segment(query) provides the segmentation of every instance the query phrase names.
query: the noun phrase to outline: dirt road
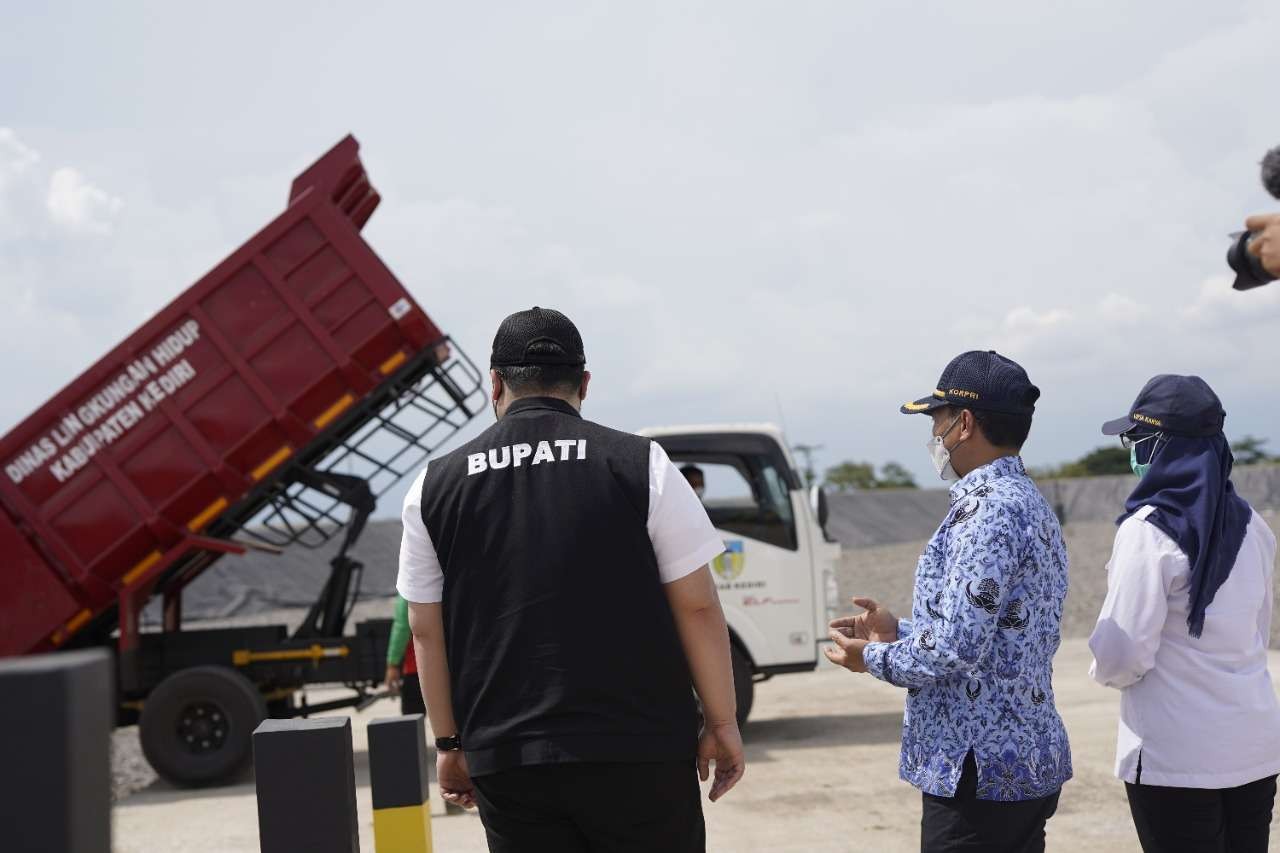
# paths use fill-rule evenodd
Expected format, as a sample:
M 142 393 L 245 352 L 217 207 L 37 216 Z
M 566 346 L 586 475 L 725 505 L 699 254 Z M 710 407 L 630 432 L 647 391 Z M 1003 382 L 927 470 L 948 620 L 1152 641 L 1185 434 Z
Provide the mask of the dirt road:
M 918 850 L 919 793 L 897 779 L 896 769 L 902 702 L 900 691 L 864 676 L 855 676 L 825 664 L 815 673 L 779 677 L 758 686 L 755 710 L 746 731 L 749 766 L 745 781 L 722 802 L 706 806 L 710 850 L 810 853 L 863 850 L 894 853 Z M 1049 824 L 1049 851 L 1138 851 L 1121 785 L 1111 775 L 1118 697 L 1087 679 L 1088 652 L 1083 640 L 1068 640 L 1057 658 L 1057 698 L 1072 739 L 1077 777 L 1064 789 L 1059 813 Z M 258 850 L 256 804 L 251 780 L 233 786 L 203 791 L 174 790 L 160 781 L 123 799 L 115 810 L 115 846 L 117 853 L 250 853 Z M 355 715 L 355 759 L 362 851 L 374 851 L 365 728 L 369 719 L 396 714 L 396 707 L 386 701 Z M 474 814 L 447 816 L 437 799 L 432 809 L 436 853 L 468 853 L 486 850 L 482 827 Z M 1280 673 L 1280 651 L 1272 654 L 1272 673 Z

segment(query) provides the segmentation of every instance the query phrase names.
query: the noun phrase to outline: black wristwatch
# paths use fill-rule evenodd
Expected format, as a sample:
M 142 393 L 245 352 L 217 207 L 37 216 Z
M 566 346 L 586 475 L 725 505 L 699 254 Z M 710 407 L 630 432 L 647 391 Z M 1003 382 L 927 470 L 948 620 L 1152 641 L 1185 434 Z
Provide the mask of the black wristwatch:
M 461 750 L 461 745 L 459 736 L 456 735 L 452 736 L 435 738 L 435 746 L 437 751 L 444 752 L 457 751 Z

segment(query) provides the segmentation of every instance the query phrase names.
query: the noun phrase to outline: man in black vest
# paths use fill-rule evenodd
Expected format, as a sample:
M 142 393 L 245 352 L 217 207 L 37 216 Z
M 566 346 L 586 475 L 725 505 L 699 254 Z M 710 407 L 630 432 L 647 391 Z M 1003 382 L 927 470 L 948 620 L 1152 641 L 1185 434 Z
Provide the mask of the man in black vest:
M 408 601 L 422 689 L 437 745 L 439 784 L 444 800 L 480 809 L 491 851 L 703 851 L 705 836 L 696 772 L 705 781 L 714 760 L 713 802 L 738 782 L 746 766 L 736 719 L 728 633 L 708 564 L 724 547 L 692 489 L 656 442 L 585 421 L 579 413 L 589 383 L 581 337 L 569 319 L 557 311 L 535 308 L 504 319 L 494 340 L 490 371 L 497 424 L 456 451 L 434 460 L 418 477 L 405 500 L 398 589 Z M 701 700 L 705 724 L 700 738 L 693 686 Z

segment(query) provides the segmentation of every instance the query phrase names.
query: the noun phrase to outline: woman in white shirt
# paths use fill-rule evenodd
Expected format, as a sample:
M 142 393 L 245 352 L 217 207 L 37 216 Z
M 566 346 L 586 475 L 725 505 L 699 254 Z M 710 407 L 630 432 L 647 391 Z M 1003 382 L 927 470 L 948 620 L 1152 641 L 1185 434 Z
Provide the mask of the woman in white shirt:
M 1091 673 L 1099 683 L 1122 690 L 1116 773 L 1125 783 L 1135 827 L 1146 853 L 1249 853 L 1266 851 L 1280 761 L 1280 707 L 1267 668 L 1276 538 L 1267 525 L 1233 489 L 1230 479 L 1233 457 L 1222 431 L 1225 415 L 1217 396 L 1201 378 L 1163 375 L 1149 381 L 1126 417 L 1104 424 L 1103 434 L 1120 435 L 1139 481 L 1120 520 L 1108 573 L 1108 594 L 1089 644 L 1095 658 Z

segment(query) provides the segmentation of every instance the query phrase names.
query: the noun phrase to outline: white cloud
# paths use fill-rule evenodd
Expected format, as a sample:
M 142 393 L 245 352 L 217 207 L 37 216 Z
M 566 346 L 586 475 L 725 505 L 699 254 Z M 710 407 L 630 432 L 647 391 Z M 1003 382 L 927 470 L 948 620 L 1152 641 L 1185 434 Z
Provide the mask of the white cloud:
M 1162 370 L 1211 374 L 1228 402 L 1234 392 L 1245 402 L 1232 409 L 1248 430 L 1265 434 L 1279 406 L 1256 393 L 1271 386 L 1280 286 L 1235 294 L 1221 277 L 1226 236 L 1258 204 L 1256 157 L 1279 140 L 1267 110 L 1258 108 L 1279 36 L 1275 3 L 1170 1 L 1155 18 L 1139 8 L 1094 1 L 1045 9 L 1015 2 L 931 9 L 926 16 L 911 5 L 729 3 L 512 13 L 500 22 L 463 4 L 433 16 L 430 24 L 375 9 L 351 26 L 374 48 L 333 70 L 288 46 L 246 53 L 228 74 L 180 80 L 129 69 L 197 63 L 185 41 L 142 39 L 129 15 L 111 16 L 111 41 L 93 40 L 80 60 L 100 69 L 100 88 L 42 90 L 39 75 L 24 94 L 32 105 L 56 98 L 76 127 L 50 131 L 48 115 L 25 115 L 48 161 L 71 163 L 53 218 L 53 176 L 14 135 L 0 133 L 0 180 L 23 169 L 0 196 L 0 284 L 26 307 L 0 354 L 13 361 L 42 346 L 40 327 L 80 330 L 62 364 L 33 368 L 29 382 L 0 411 L 11 423 L 279 212 L 292 157 L 299 169 L 347 129 L 348 119 L 383 202 L 365 237 L 444 329 L 481 363 L 497 322 L 508 311 L 538 303 L 565 309 L 582 327 L 596 381 L 588 410 L 600 420 L 623 427 L 659 422 L 774 418 L 781 398 L 794 440 L 827 444 L 827 458 L 898 459 L 925 473 L 916 422 L 893 414 L 901 401 L 931 389 L 941 369 L 958 351 L 993 347 L 1022 360 L 1044 392 L 1033 452 L 1042 463 L 1078 455 L 1096 440 L 1096 423 L 1122 409 L 1147 377 Z M 287 22 L 295 45 L 325 43 L 334 35 L 325 16 Z M 210 44 L 244 36 L 213 19 L 201 22 Z M 340 126 L 320 104 L 357 104 Z M 421 32 L 449 33 L 420 50 Z M 91 45 L 142 59 L 133 66 Z M 113 240 L 79 239 L 108 227 Z M 125 208 L 109 188 L 130 187 Z M 190 27 L 176 6 L 168 25 Z M 902 62 L 902 39 L 910 37 L 912 61 Z M 431 110 L 398 109 L 407 97 Z
M 12 129 L 0 126 L 0 244 L 8 237 L 13 238 L 26 231 L 23 212 L 34 199 L 34 173 L 41 160 L 39 153 L 23 143 Z
M 110 233 L 113 220 L 124 204 L 121 199 L 88 182 L 75 168 L 63 167 L 53 172 L 50 178 L 46 204 L 50 219 L 55 223 L 75 231 L 102 234 Z
M 1105 295 L 1098 306 L 1099 313 L 1105 322 L 1119 326 L 1129 326 L 1141 323 L 1147 315 L 1147 309 L 1135 300 L 1129 296 L 1112 292 Z
M 25 174 L 40 162 L 40 153 L 22 143 L 12 129 L 7 127 L 0 127 L 0 192 L 13 180 Z
M 1253 397 L 1249 389 L 1274 386 L 1272 359 L 1257 356 L 1271 351 L 1280 316 L 1280 288 L 1263 289 L 1243 294 L 1232 291 L 1228 274 L 1208 277 L 1190 293 L 1143 301 L 1110 292 L 1095 302 L 1078 305 L 1074 309 L 1014 310 L 1000 327 L 991 326 L 987 333 L 994 338 L 1014 326 L 1018 332 L 1007 339 L 1008 353 L 1028 365 L 1044 388 L 1067 389 L 1080 385 L 1083 377 L 1088 377 L 1089 396 L 1073 397 L 1058 390 L 1059 402 L 1073 406 L 1094 405 L 1096 396 L 1105 396 L 1157 373 L 1194 373 L 1214 377 L 1223 399 Z
M 1022 332 L 1027 331 L 1040 332 L 1060 327 L 1072 321 L 1073 316 L 1070 311 L 1063 309 L 1054 309 L 1043 312 L 1037 312 L 1030 307 L 1022 306 L 1010 311 L 1006 316 L 1004 322 L 1005 327 L 1011 330 Z
M 29 248 L 30 242 L 50 239 L 43 221 L 73 233 L 88 234 L 108 234 L 123 206 L 122 200 L 90 182 L 78 169 L 65 166 L 50 172 L 42 166 L 43 158 L 39 151 L 25 143 L 12 128 L 0 127 L 0 243 L 23 241 Z M 43 206 L 45 217 L 37 214 Z

